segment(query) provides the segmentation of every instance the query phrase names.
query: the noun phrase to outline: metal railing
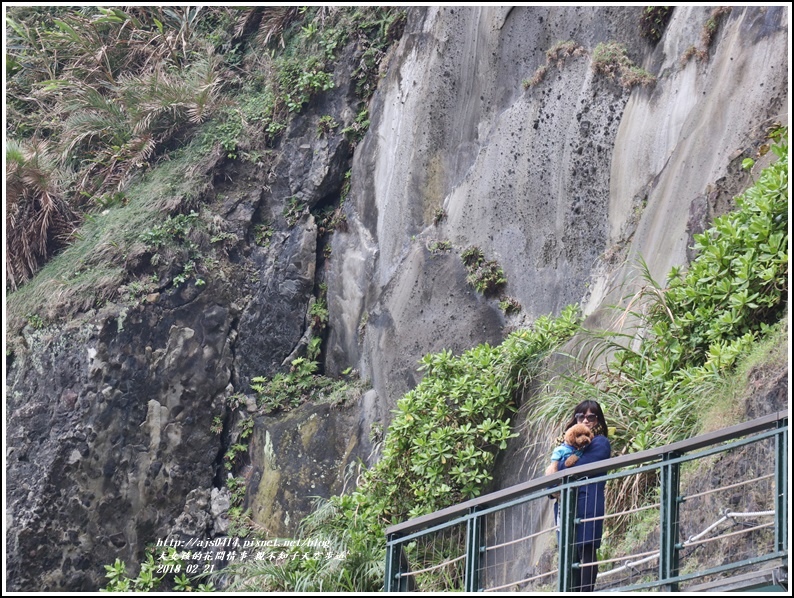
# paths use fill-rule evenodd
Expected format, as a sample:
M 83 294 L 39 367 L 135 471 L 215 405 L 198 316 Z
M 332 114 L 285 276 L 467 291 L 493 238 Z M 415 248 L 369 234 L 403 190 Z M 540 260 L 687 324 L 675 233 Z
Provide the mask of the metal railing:
M 683 590 L 694 581 L 702 583 L 747 571 L 778 559 L 787 559 L 787 469 L 788 415 L 781 411 L 755 420 L 659 448 L 579 466 L 495 492 L 387 528 L 386 591 L 463 591 L 540 590 L 573 591 L 581 568 L 574 543 L 576 526 L 602 518 L 606 531 L 600 560 L 593 563 L 599 567 L 596 590 Z M 610 482 L 607 489 L 645 483 L 646 502 L 615 512 L 607 499 L 607 514 L 584 521 L 576 516 L 577 493 L 598 482 Z M 641 537 L 613 546 L 607 536 L 619 527 Z M 553 494 L 559 502 L 559 525 L 551 520 L 548 505 Z M 620 546 L 642 545 L 637 554 L 623 554 Z M 703 549 L 711 542 L 713 550 Z

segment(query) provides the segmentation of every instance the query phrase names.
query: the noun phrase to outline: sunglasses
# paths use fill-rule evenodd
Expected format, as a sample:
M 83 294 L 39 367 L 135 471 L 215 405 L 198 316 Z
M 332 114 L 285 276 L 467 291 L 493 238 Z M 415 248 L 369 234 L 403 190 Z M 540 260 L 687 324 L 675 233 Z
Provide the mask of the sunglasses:
M 597 415 L 590 413 L 591 414 L 576 413 L 575 416 L 576 421 L 580 423 L 584 421 L 591 422 L 597 422 Z

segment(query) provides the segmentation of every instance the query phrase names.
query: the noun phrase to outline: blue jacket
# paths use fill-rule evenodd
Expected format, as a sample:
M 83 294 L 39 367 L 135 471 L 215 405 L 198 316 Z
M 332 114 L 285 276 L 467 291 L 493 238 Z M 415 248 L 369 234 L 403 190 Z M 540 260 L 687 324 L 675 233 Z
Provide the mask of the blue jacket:
M 576 516 L 581 519 L 604 516 L 605 510 L 605 482 L 602 481 L 579 487 L 578 491 Z M 609 458 L 611 454 L 611 446 L 606 436 L 598 434 L 583 452 L 577 463 L 573 467 L 585 465 Z M 603 520 L 599 520 L 582 523 L 576 526 L 575 539 L 576 544 L 594 543 L 596 548 L 600 547 L 603 530 Z M 565 465 L 562 461 L 559 466 L 560 471 L 565 470 Z M 555 501 L 555 518 L 557 514 L 558 505 Z

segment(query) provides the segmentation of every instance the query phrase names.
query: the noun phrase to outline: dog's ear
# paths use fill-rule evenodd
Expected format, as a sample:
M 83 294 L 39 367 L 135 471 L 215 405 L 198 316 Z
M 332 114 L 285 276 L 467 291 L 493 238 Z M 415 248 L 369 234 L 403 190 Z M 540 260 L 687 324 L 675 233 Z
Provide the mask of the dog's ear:
M 578 434 L 577 432 L 577 428 L 579 424 L 576 424 L 570 428 L 565 432 L 564 439 L 567 444 L 573 446 L 576 444 L 576 438 Z

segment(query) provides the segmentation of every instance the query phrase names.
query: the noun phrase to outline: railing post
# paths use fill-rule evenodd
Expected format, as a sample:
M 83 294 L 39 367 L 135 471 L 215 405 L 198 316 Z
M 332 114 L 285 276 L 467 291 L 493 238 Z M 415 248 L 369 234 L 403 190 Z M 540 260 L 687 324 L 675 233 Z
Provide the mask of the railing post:
M 466 565 L 464 586 L 464 591 L 469 592 L 478 592 L 480 589 L 480 584 L 479 575 L 482 549 L 481 526 L 481 520 L 476 513 L 477 507 L 472 507 L 469 511 L 471 515 L 467 521 L 466 554 Z
M 679 571 L 679 543 L 680 467 L 678 463 L 663 463 L 660 471 L 661 483 L 660 494 L 660 546 L 659 581 L 664 581 L 677 576 Z M 666 584 L 667 591 L 676 592 L 679 590 L 677 581 Z M 665 454 L 663 461 L 668 461 L 679 456 L 677 452 Z
M 407 572 L 407 560 L 404 555 L 402 543 L 397 542 L 398 538 L 395 534 L 388 537 L 387 546 L 385 580 L 384 592 L 402 592 L 409 591 L 408 577 L 401 575 Z
M 776 551 L 781 552 L 787 550 L 788 519 L 787 473 L 788 467 L 787 431 L 781 430 L 775 436 L 775 534 Z M 777 424 L 779 429 L 787 426 L 787 420 L 779 420 Z
M 560 499 L 558 505 L 558 520 L 559 524 L 558 537 L 558 548 L 559 552 L 558 565 L 558 592 L 572 592 L 574 572 L 573 573 L 575 530 L 575 523 L 577 488 L 564 485 L 561 490 Z

